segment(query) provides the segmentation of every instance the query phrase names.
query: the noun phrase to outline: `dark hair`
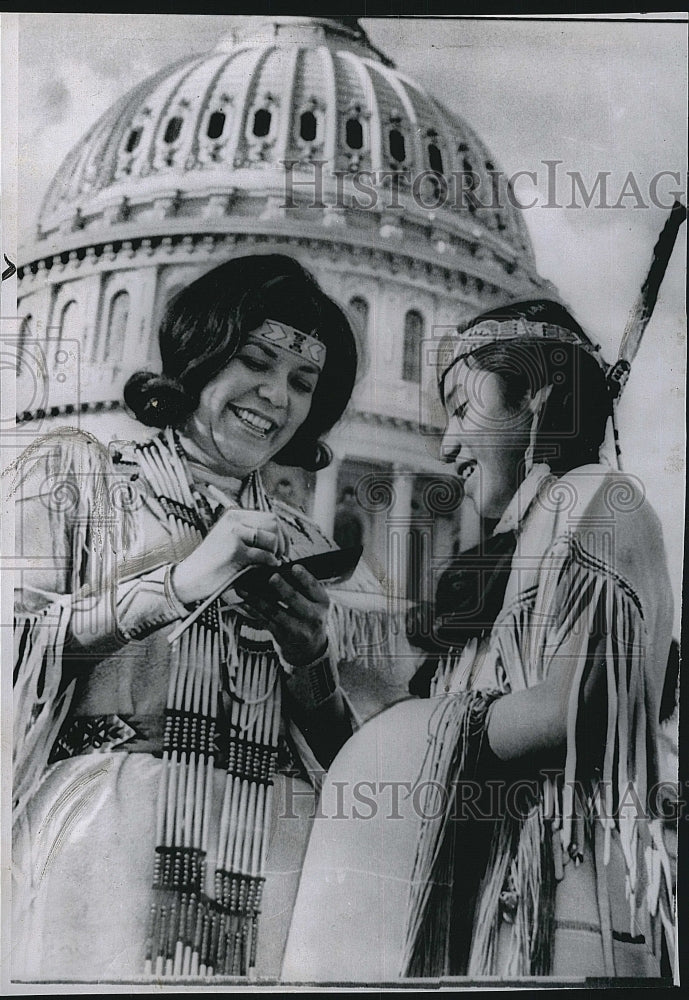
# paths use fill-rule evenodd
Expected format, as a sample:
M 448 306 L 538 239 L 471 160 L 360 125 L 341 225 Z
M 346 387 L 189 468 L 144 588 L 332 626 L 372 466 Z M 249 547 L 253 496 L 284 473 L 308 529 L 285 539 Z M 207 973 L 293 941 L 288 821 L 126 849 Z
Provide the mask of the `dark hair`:
M 534 451 L 534 462 L 546 461 L 557 476 L 579 466 L 599 462 L 599 449 L 605 437 L 607 419 L 612 411 L 612 397 L 604 369 L 590 352 L 573 344 L 555 340 L 525 338 L 489 344 L 471 353 L 467 363 L 500 376 L 506 406 L 517 409 L 528 393 L 532 395 L 540 388 L 551 385 L 552 389 L 542 411 Z M 594 346 L 581 327 L 564 306 L 554 301 L 540 299 L 517 303 L 482 314 L 465 327 L 465 331 L 485 320 L 508 320 L 521 319 L 561 326 L 575 333 L 586 343 Z
M 467 363 L 499 376 L 505 405 L 514 411 L 523 406 L 526 397 L 549 385 L 553 387 L 541 413 L 534 451 L 534 462 L 546 461 L 557 476 L 582 465 L 597 462 L 613 400 L 603 368 L 588 350 L 562 341 L 528 338 L 525 329 L 519 338 L 486 344 L 465 356 Z M 478 545 L 456 556 L 439 577 L 432 609 L 419 605 L 407 614 L 407 634 L 411 643 L 429 653 L 408 684 L 411 695 L 429 697 L 431 681 L 449 645 L 462 648 L 468 639 L 489 634 L 503 605 L 513 563 L 516 541 L 515 533 L 506 531 L 483 538 Z M 464 333 L 485 320 L 528 320 L 565 327 L 593 346 L 580 326 L 560 303 L 540 299 L 517 303 L 483 313 L 459 330 Z M 434 615 L 432 629 L 428 628 L 428 614 Z
M 307 418 L 287 445 L 274 457 L 274 461 L 315 471 L 330 464 L 331 451 L 320 439 L 342 416 L 354 388 L 357 366 L 357 349 L 353 331 L 342 309 L 320 287 L 313 276 L 292 257 L 274 254 L 236 257 L 206 273 L 177 294 L 168 305 L 159 328 L 159 340 L 163 369 L 161 376 L 144 370 L 133 375 L 124 388 L 124 399 L 139 421 L 153 427 L 181 427 L 197 408 L 201 391 L 240 349 L 249 334 L 270 317 L 318 337 L 327 347 L 326 361 L 315 388 Z

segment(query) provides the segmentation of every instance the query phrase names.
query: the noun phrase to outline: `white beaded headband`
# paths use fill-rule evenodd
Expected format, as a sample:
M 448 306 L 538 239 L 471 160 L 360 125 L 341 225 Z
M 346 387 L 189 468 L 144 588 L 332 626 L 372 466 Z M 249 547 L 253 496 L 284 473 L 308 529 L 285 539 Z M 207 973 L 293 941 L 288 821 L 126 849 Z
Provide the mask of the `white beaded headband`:
M 463 359 L 488 344 L 509 341 L 526 343 L 535 340 L 567 343 L 577 347 L 592 355 L 603 370 L 607 372 L 608 366 L 600 354 L 600 347 L 570 329 L 554 324 L 538 322 L 519 317 L 505 320 L 487 319 L 452 337 L 445 363 L 440 365 L 439 383 L 442 384 L 449 371 Z
M 266 319 L 260 328 L 252 332 L 252 337 L 257 337 L 274 346 L 290 352 L 306 361 L 314 364 L 321 372 L 325 364 L 327 350 L 326 346 L 312 334 L 304 333 L 279 321 L 271 319 Z

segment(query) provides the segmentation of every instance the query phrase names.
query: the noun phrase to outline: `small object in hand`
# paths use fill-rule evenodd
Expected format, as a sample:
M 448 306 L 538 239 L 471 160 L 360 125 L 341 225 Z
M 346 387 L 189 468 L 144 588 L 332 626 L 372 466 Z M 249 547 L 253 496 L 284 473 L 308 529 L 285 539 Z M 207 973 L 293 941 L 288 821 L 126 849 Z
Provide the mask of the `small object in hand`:
M 263 594 L 271 576 L 275 573 L 284 579 L 299 565 L 319 580 L 328 583 L 343 582 L 351 576 L 358 563 L 363 550 L 363 546 L 353 546 L 342 549 L 338 549 L 303 558 L 292 562 L 284 562 L 278 567 L 253 566 L 246 569 L 236 581 L 245 595 Z

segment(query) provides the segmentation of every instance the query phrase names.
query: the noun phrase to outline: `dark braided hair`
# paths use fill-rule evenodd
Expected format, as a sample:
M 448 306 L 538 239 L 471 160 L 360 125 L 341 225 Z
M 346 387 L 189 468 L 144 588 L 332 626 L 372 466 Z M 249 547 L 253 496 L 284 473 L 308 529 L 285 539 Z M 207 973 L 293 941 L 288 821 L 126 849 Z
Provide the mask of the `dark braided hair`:
M 576 467 L 599 462 L 599 451 L 605 437 L 607 421 L 612 411 L 613 400 L 604 370 L 591 352 L 567 342 L 524 337 L 518 340 L 490 343 L 473 351 L 466 360 L 469 365 L 498 375 L 501 381 L 505 405 L 516 410 L 528 394 L 533 395 L 540 387 L 553 386 L 542 410 L 534 450 L 534 462 L 547 462 L 555 475 L 561 475 Z M 561 326 L 575 333 L 586 343 L 593 345 L 581 327 L 563 305 L 553 301 L 540 299 L 518 303 L 483 313 L 464 328 L 464 333 L 485 320 L 525 320 Z

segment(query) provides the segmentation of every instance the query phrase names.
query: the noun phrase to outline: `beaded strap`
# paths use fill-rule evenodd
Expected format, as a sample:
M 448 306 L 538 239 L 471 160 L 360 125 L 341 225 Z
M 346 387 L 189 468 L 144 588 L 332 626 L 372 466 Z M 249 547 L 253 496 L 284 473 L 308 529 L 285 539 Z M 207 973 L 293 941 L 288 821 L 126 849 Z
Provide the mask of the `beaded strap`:
M 276 645 L 276 650 L 279 659 L 287 678 L 287 684 L 291 694 L 308 710 L 315 710 L 334 694 L 339 686 L 339 674 L 337 665 L 330 656 L 330 642 L 324 651 L 315 659 L 307 664 L 296 666 L 285 661 Z
M 153 894 L 146 951 L 146 971 L 157 976 L 184 975 L 247 975 L 256 964 L 259 917 L 269 831 L 280 716 L 279 665 L 270 644 L 251 652 L 242 646 L 241 627 L 215 599 L 171 645 L 171 664 L 163 748 L 163 769 L 158 806 Z M 184 454 L 171 430 L 137 449 L 140 467 L 151 488 L 175 542 L 195 546 L 210 529 L 215 518 L 205 498 L 195 495 L 186 469 Z M 219 742 L 227 746 L 228 758 L 213 872 L 208 870 L 211 806 L 217 794 L 216 769 Z M 218 699 L 223 696 L 223 680 L 230 706 L 227 732 L 219 732 Z M 163 595 L 178 603 L 168 572 L 160 579 Z

